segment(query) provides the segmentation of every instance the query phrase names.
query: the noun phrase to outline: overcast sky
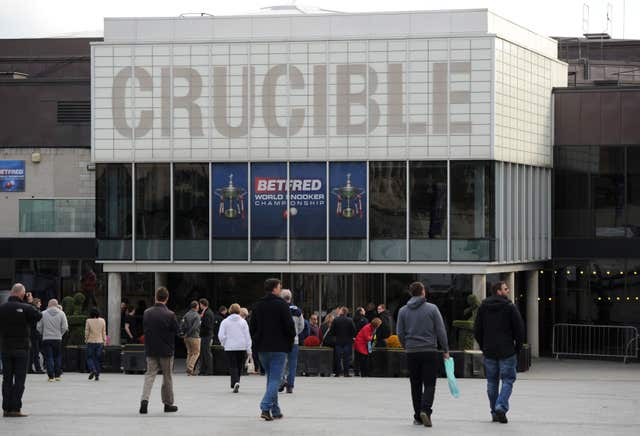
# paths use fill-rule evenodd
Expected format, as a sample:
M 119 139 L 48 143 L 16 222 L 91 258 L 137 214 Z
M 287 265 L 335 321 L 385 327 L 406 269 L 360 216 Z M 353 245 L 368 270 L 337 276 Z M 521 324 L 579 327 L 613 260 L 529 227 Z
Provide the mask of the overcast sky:
M 436 0 L 305 0 L 296 2 L 300 7 L 309 6 L 346 12 L 488 8 L 502 16 L 541 34 L 551 36 L 578 36 L 583 34 L 583 4 L 589 5 L 588 31 L 592 33 L 607 31 L 615 38 L 623 37 L 640 39 L 640 0 L 452 0 L 448 1 Z M 0 0 L 0 38 L 23 38 L 65 36 L 88 33 L 102 35 L 103 17 L 175 16 L 185 13 L 205 12 L 216 15 L 246 14 L 255 12 L 266 6 L 292 4 L 292 0 L 185 0 L 175 1 L 153 0 Z M 612 6 L 611 22 L 607 24 L 607 4 Z

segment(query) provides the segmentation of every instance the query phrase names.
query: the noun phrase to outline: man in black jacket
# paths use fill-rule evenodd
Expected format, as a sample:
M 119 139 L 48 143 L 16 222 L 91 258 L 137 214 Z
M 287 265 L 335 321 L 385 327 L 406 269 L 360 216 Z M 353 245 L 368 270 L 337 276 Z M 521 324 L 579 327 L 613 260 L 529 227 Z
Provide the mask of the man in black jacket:
M 349 370 L 351 362 L 353 344 L 353 340 L 356 335 L 356 328 L 352 319 L 348 317 L 348 308 L 342 306 L 338 317 L 334 319 L 331 328 L 330 334 L 335 336 L 334 359 L 335 377 L 339 377 L 341 372 L 346 377 L 350 377 Z
M 493 288 L 494 295 L 484 300 L 478 311 L 474 327 L 474 336 L 484 354 L 484 361 L 487 383 L 487 390 L 493 422 L 508 423 L 506 415 L 509 409 L 509 400 L 516 377 L 517 357 L 524 341 L 525 332 L 522 318 L 516 307 L 508 298 L 510 290 L 505 282 L 498 282 Z M 502 386 L 499 390 L 500 380 L 502 380 Z
M 3 417 L 27 417 L 21 411 L 29 358 L 30 338 L 31 334 L 30 328 L 42 318 L 42 314 L 33 306 L 23 302 L 26 291 L 22 284 L 18 283 L 13 286 L 8 301 L 0 306 L 0 342 L 2 346 L 2 363 L 3 371 L 2 394 Z
M 175 339 L 178 334 L 179 329 L 175 313 L 168 309 L 167 304 L 169 297 L 168 289 L 159 286 L 155 294 L 155 305 L 145 310 L 143 317 L 145 354 L 147 365 L 140 409 L 140 414 L 146 414 L 148 410 L 148 402 L 155 378 L 158 372 L 162 369 L 163 381 L 161 392 L 161 396 L 165 412 L 175 412 L 179 409 L 174 404 L 174 399 L 172 379 L 173 362 L 175 347 Z
M 209 307 L 209 303 L 207 299 L 203 298 L 198 301 L 202 310 L 201 317 L 200 338 L 201 338 L 200 361 L 200 366 L 199 375 L 204 376 L 209 375 L 213 375 L 213 358 L 211 349 L 214 327 L 214 315 L 212 311 Z
M 267 385 L 265 394 L 260 405 L 262 419 L 269 421 L 282 418 L 283 415 L 278 403 L 278 390 L 287 354 L 291 351 L 296 333 L 295 328 L 288 305 L 280 296 L 282 288 L 280 280 L 273 278 L 266 280 L 264 286 L 266 295 L 256 303 L 250 321 L 250 332 L 253 343 L 253 347 L 258 353 L 261 364 L 267 374 Z

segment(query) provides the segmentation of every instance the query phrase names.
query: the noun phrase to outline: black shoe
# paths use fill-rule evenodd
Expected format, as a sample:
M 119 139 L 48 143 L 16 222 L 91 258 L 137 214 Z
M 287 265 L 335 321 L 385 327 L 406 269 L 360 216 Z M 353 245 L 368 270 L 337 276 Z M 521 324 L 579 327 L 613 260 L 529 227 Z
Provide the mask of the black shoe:
M 283 418 L 283 414 L 278 414 L 280 415 L 272 415 L 272 418 L 275 420 L 279 420 Z
M 96 374 L 95 377 L 95 381 L 99 381 L 99 375 Z
M 33 373 L 38 374 L 45 374 L 45 372 L 41 369 L 35 369 L 37 370 Z
M 147 414 L 148 412 L 148 401 L 146 400 L 142 400 L 140 404 L 139 414 Z
M 413 425 L 420 426 L 424 425 L 423 424 L 421 421 L 421 420 L 414 418 L 413 423 Z
M 260 417 L 266 421 L 273 421 L 274 418 L 271 415 L 269 411 L 262 411 Z
M 178 411 L 178 407 L 174 405 L 169 405 L 165 404 L 164 407 L 164 412 L 167 413 L 177 412 Z
M 30 416 L 27 414 L 25 414 L 20 411 L 14 411 L 12 412 L 8 412 L 6 416 L 7 417 L 18 418 L 22 418 Z
M 492 413 L 492 422 L 499 422 L 497 416 L 496 417 L 495 413 Z
M 3 417 L 7 417 L 9 416 L 9 412 L 5 410 L 3 410 Z
M 346 374 L 345 372 L 344 377 L 348 378 L 352 376 L 351 375 L 347 373 Z
M 233 393 L 238 393 L 239 391 L 240 385 L 239 383 L 235 383 L 234 387 L 233 388 Z
M 287 383 L 283 381 L 279 386 L 278 391 L 280 393 L 282 393 L 285 389 L 287 387 Z
M 286 389 L 286 393 L 288 394 L 292 394 L 293 392 L 293 387 L 287 386 Z
M 333 376 L 336 377 L 340 377 L 340 375 L 341 374 L 337 373 Z
M 425 427 L 432 427 L 432 422 L 430 416 L 430 415 L 423 411 L 423 412 L 420 413 L 420 419 L 422 423 Z
M 495 420 L 496 418 L 498 422 L 504 424 L 508 423 L 508 420 L 506 416 L 506 412 L 505 412 L 501 410 L 496 410 L 495 413 Z
M 93 379 L 95 376 L 94 372 L 90 372 L 89 377 L 88 375 L 88 380 L 93 380 Z

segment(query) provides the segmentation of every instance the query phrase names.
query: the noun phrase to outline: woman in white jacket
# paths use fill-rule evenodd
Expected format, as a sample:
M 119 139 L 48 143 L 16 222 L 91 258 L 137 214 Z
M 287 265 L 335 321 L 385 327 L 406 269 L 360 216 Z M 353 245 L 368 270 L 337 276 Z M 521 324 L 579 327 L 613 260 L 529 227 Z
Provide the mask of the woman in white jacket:
M 231 376 L 231 387 L 234 393 L 238 392 L 240 385 L 240 377 L 246 360 L 251 354 L 252 343 L 247 322 L 240 315 L 241 308 L 239 304 L 234 303 L 229 307 L 230 316 L 223 320 L 219 328 L 218 338 L 225 351 Z

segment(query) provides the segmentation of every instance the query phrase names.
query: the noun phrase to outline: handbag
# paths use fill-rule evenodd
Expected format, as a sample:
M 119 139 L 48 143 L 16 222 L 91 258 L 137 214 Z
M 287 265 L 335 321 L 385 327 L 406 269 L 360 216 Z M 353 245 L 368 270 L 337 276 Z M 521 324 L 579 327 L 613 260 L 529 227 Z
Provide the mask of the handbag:
M 253 360 L 252 356 L 248 356 L 246 361 L 245 363 L 245 367 L 248 374 L 255 374 L 255 364 Z
M 454 361 L 453 357 L 449 357 L 449 359 L 445 359 L 444 362 L 445 370 L 451 395 L 455 398 L 458 398 L 460 394 L 457 382 L 454 371 Z

